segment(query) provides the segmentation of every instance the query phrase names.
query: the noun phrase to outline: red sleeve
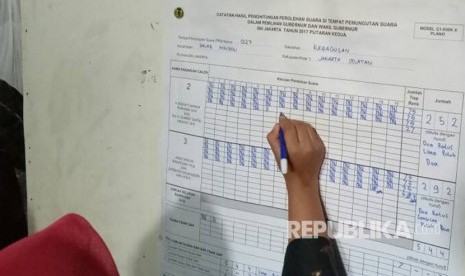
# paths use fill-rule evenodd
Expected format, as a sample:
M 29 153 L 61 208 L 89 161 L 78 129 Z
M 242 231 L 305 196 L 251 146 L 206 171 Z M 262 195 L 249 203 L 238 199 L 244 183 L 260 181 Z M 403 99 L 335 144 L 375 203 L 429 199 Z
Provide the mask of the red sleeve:
M 81 216 L 75 214 L 71 214 L 63 217 L 44 230 L 37 233 L 29 237 L 23 239 L 0 251 L 0 275 L 22 275 L 73 276 L 90 275 L 108 276 L 119 275 L 116 266 L 110 252 L 102 239 L 87 221 Z

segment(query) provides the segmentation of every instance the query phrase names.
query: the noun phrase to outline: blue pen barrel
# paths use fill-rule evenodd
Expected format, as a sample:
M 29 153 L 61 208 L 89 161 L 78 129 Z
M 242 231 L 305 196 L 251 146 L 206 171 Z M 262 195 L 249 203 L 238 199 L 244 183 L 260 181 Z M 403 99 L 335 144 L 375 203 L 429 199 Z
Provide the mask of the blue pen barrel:
M 287 151 L 284 137 L 284 133 L 282 129 L 280 128 L 279 132 L 280 146 L 280 151 L 281 159 L 287 159 Z
M 288 162 L 287 157 L 288 159 L 286 144 L 285 145 L 284 133 L 282 129 L 280 128 L 279 132 L 280 148 L 280 158 L 281 172 L 284 174 L 286 174 L 288 169 Z

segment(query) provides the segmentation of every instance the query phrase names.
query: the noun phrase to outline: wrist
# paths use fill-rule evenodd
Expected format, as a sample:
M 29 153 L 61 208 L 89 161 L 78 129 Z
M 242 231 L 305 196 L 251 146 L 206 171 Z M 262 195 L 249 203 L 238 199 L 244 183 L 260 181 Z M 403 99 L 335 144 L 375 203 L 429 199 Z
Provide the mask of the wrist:
M 290 178 L 286 178 L 286 185 L 288 192 L 289 196 L 293 195 L 294 194 L 305 196 L 309 196 L 313 197 L 316 196 L 320 197 L 319 180 L 318 178 L 308 178 L 304 179 L 296 178 L 288 177 Z

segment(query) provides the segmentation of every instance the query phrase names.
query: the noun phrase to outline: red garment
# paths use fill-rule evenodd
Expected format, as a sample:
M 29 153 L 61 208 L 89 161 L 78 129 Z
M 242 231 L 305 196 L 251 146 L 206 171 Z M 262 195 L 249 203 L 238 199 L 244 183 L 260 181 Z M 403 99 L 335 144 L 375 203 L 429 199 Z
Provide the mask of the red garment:
M 113 259 L 108 249 L 103 240 L 87 221 L 81 216 L 74 214 L 70 214 L 63 217 L 45 229 L 31 236 L 21 240 L 0 251 L 0 276 L 17 276 L 28 275 L 40 276 L 44 275 L 51 276 L 90 276 L 95 275 L 102 276 L 119 275 Z

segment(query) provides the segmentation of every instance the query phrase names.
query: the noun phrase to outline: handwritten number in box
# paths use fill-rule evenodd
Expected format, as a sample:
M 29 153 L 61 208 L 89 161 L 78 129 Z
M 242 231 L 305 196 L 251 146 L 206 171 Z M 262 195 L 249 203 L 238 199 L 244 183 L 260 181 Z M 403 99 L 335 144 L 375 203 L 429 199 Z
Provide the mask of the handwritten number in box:
M 430 180 L 426 179 L 422 179 L 420 182 L 420 187 L 418 193 L 422 195 L 426 195 L 426 196 L 430 195 Z
M 444 199 L 451 200 L 452 202 L 455 198 L 455 184 L 447 182 L 443 182 L 442 197 Z
M 448 114 L 446 113 L 441 113 L 437 112 L 435 115 L 435 129 L 440 130 L 447 131 L 448 125 L 447 127 L 448 119 Z
M 448 131 L 455 132 L 459 132 L 461 127 L 461 119 L 459 115 L 453 114 L 449 114 L 448 119 Z
M 442 183 L 437 181 L 432 181 L 430 184 L 430 196 L 437 197 L 441 197 L 442 187 Z
M 427 129 L 435 129 L 435 112 L 434 112 L 429 111 L 425 113 L 423 117 L 423 126 Z

